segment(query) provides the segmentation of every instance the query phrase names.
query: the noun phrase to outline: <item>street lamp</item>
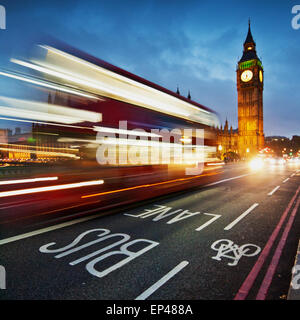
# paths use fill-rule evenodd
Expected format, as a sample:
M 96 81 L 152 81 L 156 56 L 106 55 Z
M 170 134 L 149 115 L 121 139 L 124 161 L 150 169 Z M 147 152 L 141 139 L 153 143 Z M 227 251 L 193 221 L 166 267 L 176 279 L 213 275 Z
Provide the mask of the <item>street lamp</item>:
M 223 147 L 222 149 L 222 145 L 219 145 L 218 148 L 219 151 L 222 151 Z

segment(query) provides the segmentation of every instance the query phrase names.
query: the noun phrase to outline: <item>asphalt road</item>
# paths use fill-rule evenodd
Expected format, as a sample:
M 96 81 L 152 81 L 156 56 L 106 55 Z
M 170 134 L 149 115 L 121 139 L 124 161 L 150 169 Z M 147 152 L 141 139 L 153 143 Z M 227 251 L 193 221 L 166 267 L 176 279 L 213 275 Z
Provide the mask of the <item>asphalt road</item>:
M 227 165 L 223 171 L 211 176 L 200 186 L 173 194 L 142 202 L 130 208 L 125 206 L 106 216 L 101 212 L 62 221 L 46 221 L 19 227 L 6 226 L 9 230 L 2 229 L 0 244 L 0 264 L 6 268 L 6 290 L 0 290 L 0 299 L 42 299 L 165 300 L 222 300 L 265 299 L 270 300 L 285 299 L 289 288 L 291 273 L 300 236 L 300 212 L 299 208 L 300 190 L 300 165 L 266 167 L 259 171 L 251 171 L 244 165 Z

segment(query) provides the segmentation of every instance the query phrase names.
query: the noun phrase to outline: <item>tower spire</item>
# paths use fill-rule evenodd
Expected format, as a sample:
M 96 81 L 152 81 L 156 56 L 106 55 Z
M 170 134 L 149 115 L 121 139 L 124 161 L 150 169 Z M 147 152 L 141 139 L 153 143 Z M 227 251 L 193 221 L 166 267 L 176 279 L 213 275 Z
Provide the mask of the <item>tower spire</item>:
M 248 33 L 245 41 L 244 44 L 254 44 L 255 46 L 255 40 L 254 42 L 253 37 L 251 31 L 251 26 L 250 19 L 249 17 L 248 24 Z
M 256 44 L 253 38 L 251 31 L 251 22 L 249 17 L 248 24 L 248 31 L 243 47 L 244 47 L 243 54 L 242 58 L 239 61 L 239 63 L 252 60 L 255 59 L 260 59 L 257 57 L 256 50 Z

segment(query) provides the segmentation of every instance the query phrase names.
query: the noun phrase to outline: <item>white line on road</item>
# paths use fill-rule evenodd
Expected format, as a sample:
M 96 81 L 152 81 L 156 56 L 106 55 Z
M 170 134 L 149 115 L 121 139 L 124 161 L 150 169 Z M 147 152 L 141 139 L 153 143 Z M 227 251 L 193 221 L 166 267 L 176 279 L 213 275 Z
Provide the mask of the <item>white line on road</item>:
M 286 178 L 283 182 L 283 183 L 287 182 L 290 178 Z
M 220 184 L 220 183 L 232 180 L 240 178 L 253 174 L 254 173 L 248 173 L 250 174 L 246 174 L 230 178 L 222 180 L 208 184 L 205 185 L 205 187 L 210 186 L 217 185 L 215 184 Z
M 59 224 L 53 226 L 40 229 L 34 231 L 19 235 L 4 239 L 0 240 L 0 245 L 2 245 L 30 237 L 48 232 L 72 225 L 94 219 L 100 216 L 101 214 L 94 216 L 90 216 L 74 220 Z M 85 212 L 86 214 L 91 213 L 97 211 L 99 211 L 99 208 L 95 208 L 97 209 L 92 209 Z
M 279 186 L 275 187 L 270 193 L 267 194 L 270 196 L 274 194 L 280 187 L 281 186 Z
M 212 223 L 216 220 L 222 216 L 220 215 L 208 213 L 204 213 L 202 214 L 213 216 L 213 218 L 208 221 L 201 226 L 194 230 L 199 231 L 203 229 Z
M 296 176 L 295 175 L 295 173 L 293 173 L 290 177 Z
M 164 284 L 176 274 L 181 271 L 184 267 L 185 267 L 190 263 L 187 261 L 183 261 L 179 264 L 169 272 L 162 278 L 141 294 L 134 300 L 145 300 L 159 288 Z
M 224 230 L 229 230 L 241 220 L 246 216 L 254 209 L 259 205 L 258 203 L 254 203 L 252 206 L 243 213 L 236 219 L 231 223 L 224 228 Z

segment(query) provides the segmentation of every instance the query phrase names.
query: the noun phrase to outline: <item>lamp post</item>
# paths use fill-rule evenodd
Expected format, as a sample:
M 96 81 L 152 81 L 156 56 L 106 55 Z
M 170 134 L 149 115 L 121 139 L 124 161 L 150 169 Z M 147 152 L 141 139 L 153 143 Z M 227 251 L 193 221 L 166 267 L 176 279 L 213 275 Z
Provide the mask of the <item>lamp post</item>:
M 220 159 L 222 160 L 222 149 L 223 149 L 222 145 L 219 145 L 218 147 L 218 151 Z
M 249 154 L 250 150 L 248 147 L 246 150 L 246 158 L 248 159 L 249 158 Z

